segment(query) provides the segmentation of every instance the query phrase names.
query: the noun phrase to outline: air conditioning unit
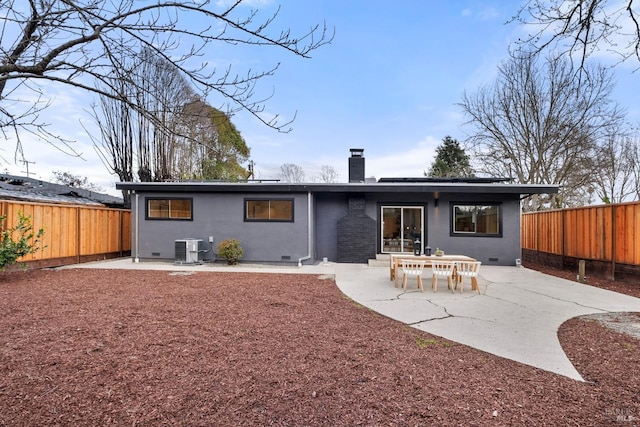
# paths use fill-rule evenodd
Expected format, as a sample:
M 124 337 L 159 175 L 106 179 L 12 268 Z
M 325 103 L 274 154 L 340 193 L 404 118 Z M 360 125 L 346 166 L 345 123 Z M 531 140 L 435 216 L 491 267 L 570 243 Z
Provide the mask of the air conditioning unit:
M 202 239 L 180 239 L 175 241 L 175 262 L 182 264 L 196 264 L 202 262 Z

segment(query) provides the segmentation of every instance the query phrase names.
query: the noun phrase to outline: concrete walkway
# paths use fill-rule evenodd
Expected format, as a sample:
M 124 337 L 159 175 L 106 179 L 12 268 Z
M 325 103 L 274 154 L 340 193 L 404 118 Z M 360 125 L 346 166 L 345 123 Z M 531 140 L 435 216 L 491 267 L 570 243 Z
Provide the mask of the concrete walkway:
M 536 271 L 520 267 L 481 266 L 480 274 L 481 294 L 470 290 L 468 284 L 463 294 L 452 294 L 442 282 L 437 293 L 432 292 L 430 279 L 424 279 L 425 293 L 419 292 L 414 278 L 407 287 L 407 292 L 395 287 L 388 279 L 388 270 L 356 265 L 336 265 L 337 284 L 344 293 L 356 301 L 384 315 L 435 335 L 503 357 L 579 380 L 583 379 L 568 359 L 559 343 L 557 332 L 560 325 L 572 317 L 594 313 L 632 311 L 640 312 L 640 299 L 542 274 Z
M 424 292 L 418 291 L 415 279 L 410 280 L 406 293 L 389 280 L 389 269 L 358 264 L 334 264 L 293 267 L 274 267 L 259 265 L 244 265 L 229 267 L 222 265 L 181 266 L 168 263 L 143 262 L 135 263 L 128 258 L 69 266 L 76 268 L 114 268 L 186 271 L 226 271 L 334 275 L 339 289 L 346 295 L 360 304 L 391 318 L 438 336 L 502 357 L 510 359 L 578 380 L 583 380 L 564 353 L 557 336 L 559 326 L 572 317 L 595 313 L 635 311 L 640 313 L 640 299 L 542 274 L 536 271 L 520 267 L 482 266 L 479 280 L 482 294 L 470 290 L 468 283 L 463 294 L 453 294 L 446 288 L 446 281 L 441 283 L 437 293 L 432 292 L 429 270 L 424 273 Z

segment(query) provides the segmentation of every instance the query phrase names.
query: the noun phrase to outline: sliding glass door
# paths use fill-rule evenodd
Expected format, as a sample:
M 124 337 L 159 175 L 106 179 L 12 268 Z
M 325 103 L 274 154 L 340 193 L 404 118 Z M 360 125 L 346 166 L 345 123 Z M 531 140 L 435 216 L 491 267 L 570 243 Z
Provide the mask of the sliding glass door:
M 382 206 L 381 219 L 382 217 L 382 228 L 381 232 L 382 240 L 381 245 L 382 253 L 409 252 L 413 252 L 413 245 L 415 240 L 418 239 L 423 242 L 423 207 L 387 206 Z

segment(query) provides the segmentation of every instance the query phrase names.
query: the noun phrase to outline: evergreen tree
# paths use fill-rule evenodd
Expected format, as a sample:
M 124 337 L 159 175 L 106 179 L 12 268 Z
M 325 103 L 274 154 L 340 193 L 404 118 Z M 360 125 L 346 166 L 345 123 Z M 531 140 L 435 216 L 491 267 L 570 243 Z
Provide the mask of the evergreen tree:
M 436 150 L 436 157 L 429 170 L 425 172 L 425 176 L 430 177 L 474 177 L 474 171 L 470 164 L 469 156 L 465 153 L 464 149 L 460 147 L 458 141 L 448 136 L 443 139 L 443 143 Z
M 187 138 L 183 140 L 177 158 L 176 175 L 183 177 L 210 180 L 226 180 L 231 181 L 248 179 L 249 171 L 241 165 L 249 159 L 250 150 L 241 134 L 232 122 L 229 115 L 215 108 L 196 98 L 182 109 L 181 125 Z

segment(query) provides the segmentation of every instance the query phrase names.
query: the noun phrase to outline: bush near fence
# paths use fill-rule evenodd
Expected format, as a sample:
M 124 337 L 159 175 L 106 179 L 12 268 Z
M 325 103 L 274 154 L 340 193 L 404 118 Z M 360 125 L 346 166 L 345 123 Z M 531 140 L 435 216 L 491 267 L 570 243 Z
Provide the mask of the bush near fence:
M 521 239 L 523 262 L 527 263 L 547 265 L 563 269 L 571 269 L 577 271 L 579 260 L 586 260 L 587 276 L 591 274 L 616 280 L 622 280 L 640 283 L 640 202 L 634 202 L 549 211 L 526 213 L 522 215 Z
M 28 267 L 39 268 L 59 266 L 131 255 L 131 212 L 126 209 L 115 209 L 103 207 L 91 207 L 75 205 L 62 205 L 0 200 L 0 215 L 6 216 L 3 228 L 9 228 L 17 224 L 19 212 L 31 218 L 34 230 L 44 228 L 45 233 L 41 240 L 42 250 L 19 259 L 18 263 L 26 263 Z M 7 270 L 20 268 L 16 265 Z

